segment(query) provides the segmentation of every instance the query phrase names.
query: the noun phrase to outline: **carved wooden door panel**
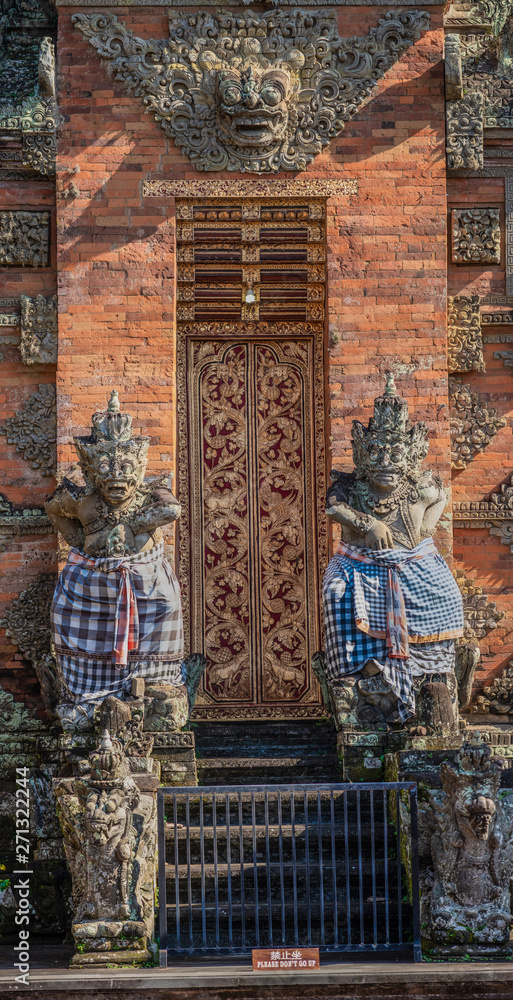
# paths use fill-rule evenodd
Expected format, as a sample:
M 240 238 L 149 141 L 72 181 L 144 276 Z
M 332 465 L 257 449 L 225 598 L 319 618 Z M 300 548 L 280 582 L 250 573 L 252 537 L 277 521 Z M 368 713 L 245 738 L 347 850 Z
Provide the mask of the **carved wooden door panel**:
M 311 670 L 311 655 L 322 646 L 320 615 L 321 575 L 327 560 L 326 520 L 323 508 L 325 494 L 324 329 L 324 203 L 312 200 L 300 205 L 270 199 L 224 204 L 208 199 L 201 202 L 177 202 L 179 399 L 180 441 L 179 484 L 182 513 L 180 524 L 180 576 L 188 652 L 204 652 L 209 663 L 193 710 L 196 718 L 224 719 L 314 717 L 324 713 L 319 688 Z M 252 305 L 246 290 L 253 290 Z
M 293 341 L 213 341 L 188 339 L 187 363 L 190 475 L 190 650 L 205 652 L 209 664 L 194 714 L 199 717 L 222 718 L 315 716 L 322 708 L 317 685 L 311 674 L 311 656 L 320 645 L 319 590 L 320 583 L 318 521 L 320 494 L 324 492 L 324 456 L 315 453 L 315 342 L 310 338 Z

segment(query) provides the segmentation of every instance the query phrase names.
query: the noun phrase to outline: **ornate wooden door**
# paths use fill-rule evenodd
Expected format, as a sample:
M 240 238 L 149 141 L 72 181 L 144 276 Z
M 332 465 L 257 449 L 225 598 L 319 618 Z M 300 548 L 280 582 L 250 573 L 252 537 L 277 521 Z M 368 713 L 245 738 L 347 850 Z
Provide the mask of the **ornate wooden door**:
M 181 523 L 180 568 L 189 651 L 205 652 L 209 665 L 195 705 L 195 717 L 217 719 L 313 717 L 322 713 L 320 692 L 311 672 L 311 656 L 320 646 L 320 580 L 326 557 L 325 515 L 322 508 L 325 489 L 323 374 L 323 323 L 225 323 L 185 323 L 180 335 L 182 384 L 180 494 L 184 507 Z

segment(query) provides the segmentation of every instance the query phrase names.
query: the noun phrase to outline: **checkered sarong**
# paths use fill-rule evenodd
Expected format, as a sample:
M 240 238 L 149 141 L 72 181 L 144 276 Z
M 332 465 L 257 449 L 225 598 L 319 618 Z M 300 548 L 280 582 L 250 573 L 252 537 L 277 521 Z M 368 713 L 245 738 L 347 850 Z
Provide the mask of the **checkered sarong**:
M 183 629 L 179 586 L 175 576 L 163 554 L 163 543 L 159 544 L 149 551 L 128 556 L 94 559 L 72 548 L 55 590 L 51 614 L 57 660 L 63 687 L 63 699 L 75 702 L 100 701 L 110 695 L 121 695 L 130 689 L 132 678 L 140 676 L 152 681 L 182 685 L 181 663 L 183 650 Z
M 381 668 L 383 678 L 399 699 L 401 717 L 405 719 L 416 710 L 412 677 L 421 673 L 443 673 L 452 669 L 454 662 L 454 639 L 463 633 L 463 614 L 461 593 L 447 565 L 429 537 L 410 551 L 402 549 L 373 550 L 342 544 L 329 563 L 324 579 L 323 594 L 326 630 L 325 667 L 327 679 L 332 683 L 342 676 L 358 672 L 369 658 L 376 660 Z

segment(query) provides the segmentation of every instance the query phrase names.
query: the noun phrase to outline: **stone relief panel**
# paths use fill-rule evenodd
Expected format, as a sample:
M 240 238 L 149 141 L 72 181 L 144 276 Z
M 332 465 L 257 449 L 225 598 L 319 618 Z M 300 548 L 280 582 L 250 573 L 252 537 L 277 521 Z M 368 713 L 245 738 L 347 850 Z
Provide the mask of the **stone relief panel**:
M 480 313 L 480 299 L 478 295 L 468 296 L 448 297 L 448 372 L 453 373 L 472 371 L 485 371 Z
M 46 267 L 49 263 L 49 226 L 50 212 L 2 211 L 0 215 L 0 266 L 35 267 Z
M 479 208 L 475 209 L 459 208 L 451 211 L 452 251 L 452 262 L 458 264 L 499 264 L 501 259 L 501 245 L 500 212 L 499 208 Z
M 447 100 L 446 105 L 446 143 L 447 165 L 450 170 L 463 169 L 477 170 L 483 167 L 484 156 L 483 135 L 484 137 L 483 118 L 484 98 L 479 92 L 467 92 L 462 100 Z
M 72 21 L 109 65 L 112 75 L 143 101 L 146 107 L 199 170 L 235 170 L 259 173 L 283 170 L 303 170 L 355 114 L 374 89 L 376 83 L 429 24 L 429 15 L 423 11 L 388 12 L 365 37 L 342 39 L 338 36 L 335 12 L 283 11 L 210 14 L 203 12 L 186 16 L 170 13 L 170 40 L 145 40 L 137 38 L 114 14 L 73 14 Z
M 502 427 L 506 426 L 506 419 L 497 416 L 497 410 L 489 407 L 486 402 L 482 402 L 479 394 L 471 391 L 460 379 L 449 378 L 450 417 L 451 443 L 451 460 L 452 468 L 456 470 L 464 469 L 479 451 L 483 450 Z
M 47 709 L 52 715 L 60 692 L 51 638 L 50 611 L 56 579 L 54 574 L 40 574 L 36 581 L 30 584 L 10 605 L 1 622 L 6 631 L 6 635 L 18 648 L 25 658 L 31 661 L 40 682 L 43 700 Z
M 500 675 L 494 679 L 491 685 L 485 686 L 481 692 L 477 694 L 470 708 L 471 712 L 478 714 L 492 714 L 502 716 L 513 716 L 513 659 L 508 664 Z M 511 723 L 511 718 L 503 720 Z
M 56 471 L 56 393 L 54 385 L 42 384 L 30 397 L 13 417 L 7 419 L 4 425 L 0 425 L 0 434 L 6 435 L 8 444 L 15 445 L 17 452 L 21 452 L 24 458 L 31 463 L 32 468 L 38 468 L 43 476 L 54 476 Z
M 40 295 L 32 297 L 22 295 L 21 300 L 21 342 L 20 347 L 22 360 L 26 365 L 56 363 L 57 359 L 58 333 L 57 328 L 57 295 L 47 297 Z
M 509 796 L 503 798 L 499 793 L 503 761 L 499 758 L 491 758 L 491 747 L 465 742 L 454 764 L 443 762 L 440 771 L 442 788 L 428 793 L 428 801 L 421 807 L 420 824 L 420 850 L 424 863 L 421 877 L 422 893 L 422 921 L 434 948 L 435 954 L 448 956 L 467 955 L 474 957 L 507 954 L 511 915 L 510 882 L 513 871 L 513 814 Z
M 481 659 L 479 640 L 482 639 L 497 627 L 498 623 L 504 616 L 504 612 L 500 611 L 494 602 L 490 602 L 480 586 L 476 585 L 474 581 L 466 577 L 462 571 L 457 570 L 453 572 L 463 598 L 464 629 L 463 636 L 457 641 L 456 656 L 456 671 L 458 683 L 458 696 L 460 709 L 468 711 L 472 696 L 475 671 Z
M 461 28 L 479 28 L 486 31 L 491 31 L 492 35 L 497 35 L 503 28 L 512 10 L 512 0 L 455 0 L 450 6 L 444 17 L 444 25 L 446 29 L 457 30 Z

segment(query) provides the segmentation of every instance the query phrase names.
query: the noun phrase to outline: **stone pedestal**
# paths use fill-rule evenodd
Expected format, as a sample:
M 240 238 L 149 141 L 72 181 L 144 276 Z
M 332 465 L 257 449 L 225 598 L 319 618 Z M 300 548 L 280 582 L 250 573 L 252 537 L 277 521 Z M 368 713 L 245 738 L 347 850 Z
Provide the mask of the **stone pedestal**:
M 195 740 L 193 732 L 161 732 L 155 734 L 152 758 L 160 764 L 161 776 L 161 783 L 162 787 L 198 785 L 195 752 Z

